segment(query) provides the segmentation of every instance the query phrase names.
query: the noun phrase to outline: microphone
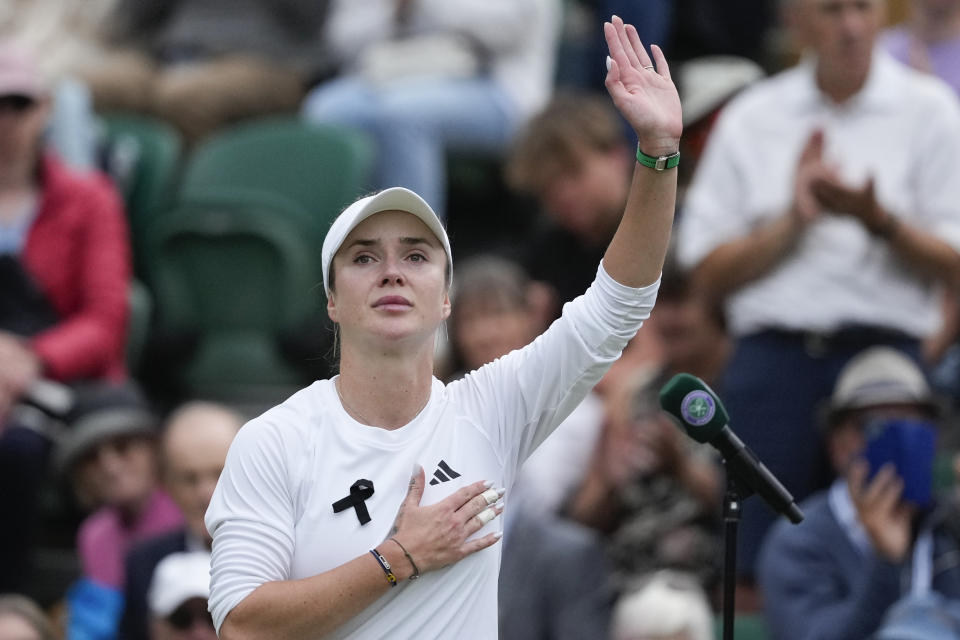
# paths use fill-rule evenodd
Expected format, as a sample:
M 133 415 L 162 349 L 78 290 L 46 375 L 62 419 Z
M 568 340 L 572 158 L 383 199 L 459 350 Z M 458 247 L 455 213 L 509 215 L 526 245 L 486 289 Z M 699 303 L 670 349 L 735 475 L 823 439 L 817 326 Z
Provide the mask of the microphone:
M 696 441 L 710 444 L 721 452 L 728 470 L 747 488 L 762 497 L 775 512 L 785 515 L 794 525 L 801 522 L 804 516 L 791 495 L 757 457 L 734 433 L 729 426 L 729 416 L 716 394 L 706 383 L 691 374 L 682 373 L 674 376 L 661 390 L 659 396 L 661 407 Z

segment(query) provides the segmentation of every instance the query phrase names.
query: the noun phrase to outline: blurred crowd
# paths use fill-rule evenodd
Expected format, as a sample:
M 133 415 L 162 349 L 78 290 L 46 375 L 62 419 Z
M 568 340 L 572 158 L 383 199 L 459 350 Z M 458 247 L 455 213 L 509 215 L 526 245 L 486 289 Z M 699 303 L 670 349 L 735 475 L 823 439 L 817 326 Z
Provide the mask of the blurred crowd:
M 723 561 L 724 466 L 714 449 L 694 442 L 659 408 L 658 391 L 676 372 L 692 373 L 718 391 L 738 434 L 795 497 L 807 517 L 798 525 L 780 520 L 758 496 L 744 502 L 737 555 L 738 638 L 823 640 L 960 638 L 960 496 L 956 491 L 960 376 L 960 0 L 262 0 L 0 0 L 0 514 L 0 639 L 179 640 L 216 638 L 207 606 L 210 543 L 203 518 L 233 437 L 247 419 L 336 367 L 336 341 L 321 292 L 319 250 L 326 228 L 342 207 L 368 191 L 399 184 L 420 193 L 446 221 L 456 257 L 451 311 L 437 376 L 449 382 L 532 341 L 591 283 L 626 202 L 636 141 L 605 93 L 601 21 L 617 13 L 665 51 L 685 109 L 676 224 L 654 314 L 592 393 L 528 459 L 515 486 L 507 488 L 500 594 L 500 637 L 532 639 L 702 640 L 718 637 Z

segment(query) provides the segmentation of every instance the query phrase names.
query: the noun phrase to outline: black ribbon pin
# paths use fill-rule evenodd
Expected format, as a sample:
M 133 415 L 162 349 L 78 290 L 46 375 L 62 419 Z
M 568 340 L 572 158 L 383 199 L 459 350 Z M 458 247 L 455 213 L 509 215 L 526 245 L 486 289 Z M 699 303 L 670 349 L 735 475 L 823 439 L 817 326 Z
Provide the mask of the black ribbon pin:
M 338 513 L 347 509 L 353 506 L 361 526 L 369 522 L 371 518 L 365 504 L 365 500 L 370 498 L 374 493 L 374 486 L 372 481 L 364 479 L 359 479 L 351 485 L 349 495 L 333 503 L 332 505 L 334 513 Z

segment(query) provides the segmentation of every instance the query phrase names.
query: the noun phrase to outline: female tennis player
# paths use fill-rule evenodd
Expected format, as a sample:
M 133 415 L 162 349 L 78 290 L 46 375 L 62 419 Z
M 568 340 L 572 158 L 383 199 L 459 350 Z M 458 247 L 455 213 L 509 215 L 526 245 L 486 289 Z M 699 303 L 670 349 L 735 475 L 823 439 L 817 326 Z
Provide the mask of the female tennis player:
M 662 52 L 654 45 L 652 63 L 633 28 L 616 17 L 603 25 L 610 55 L 606 86 L 616 106 L 633 127 L 639 139 L 638 161 L 623 218 L 587 293 L 564 307 L 563 316 L 534 342 L 446 386 L 432 376 L 435 336 L 450 312 L 449 292 L 452 263 L 448 238 L 436 215 L 421 198 L 402 188 L 389 189 L 352 204 L 333 223 L 321 250 L 329 316 L 339 327 L 340 373 L 335 378 L 316 382 L 244 426 L 234 443 L 205 520 L 213 538 L 210 607 L 221 638 L 497 638 L 497 587 L 503 496 L 524 460 L 576 406 L 619 355 L 653 307 L 671 227 L 676 187 L 675 159 L 682 126 L 679 99 Z

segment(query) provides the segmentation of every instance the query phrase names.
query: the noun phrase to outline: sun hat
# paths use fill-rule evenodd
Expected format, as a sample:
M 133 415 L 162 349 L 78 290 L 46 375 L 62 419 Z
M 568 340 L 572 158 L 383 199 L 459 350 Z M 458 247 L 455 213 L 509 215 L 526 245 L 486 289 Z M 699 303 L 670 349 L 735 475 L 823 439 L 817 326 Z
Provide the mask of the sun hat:
M 448 270 L 452 270 L 452 256 L 448 236 L 438 216 L 426 201 L 411 190 L 401 187 L 393 187 L 360 199 L 349 206 L 336 218 L 324 239 L 321 256 L 323 281 L 326 294 L 330 293 L 329 277 L 331 264 L 334 256 L 352 230 L 363 221 L 376 213 L 395 210 L 406 212 L 414 215 L 421 220 L 440 241 L 446 254 Z
M 80 459 L 101 444 L 115 437 L 128 436 L 154 437 L 159 431 L 159 418 L 148 408 L 140 391 L 128 385 L 110 385 L 82 393 L 76 404 L 70 424 L 56 444 L 53 460 L 55 469 L 61 474 L 69 474 Z
M 891 347 L 877 346 L 866 349 L 855 356 L 842 369 L 836 381 L 833 393 L 827 406 L 828 426 L 836 421 L 837 416 L 850 411 L 888 404 L 905 404 L 916 405 L 936 416 L 941 408 L 919 366 L 905 354 Z

